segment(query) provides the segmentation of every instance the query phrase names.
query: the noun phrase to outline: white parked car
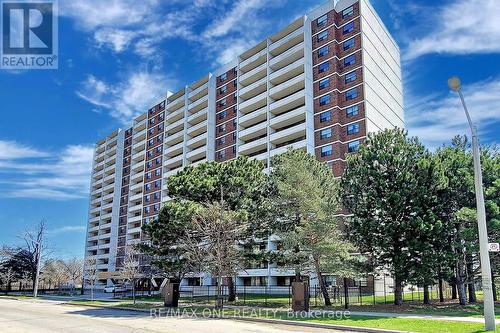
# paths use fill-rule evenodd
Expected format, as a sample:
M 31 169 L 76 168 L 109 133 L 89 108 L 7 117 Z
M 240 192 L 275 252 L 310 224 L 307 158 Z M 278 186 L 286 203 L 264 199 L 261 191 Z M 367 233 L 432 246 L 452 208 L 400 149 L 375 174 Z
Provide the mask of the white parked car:
M 108 286 L 104 288 L 104 292 L 107 293 L 125 292 L 127 291 L 127 288 L 125 286 L 121 285 L 117 285 L 113 286 Z

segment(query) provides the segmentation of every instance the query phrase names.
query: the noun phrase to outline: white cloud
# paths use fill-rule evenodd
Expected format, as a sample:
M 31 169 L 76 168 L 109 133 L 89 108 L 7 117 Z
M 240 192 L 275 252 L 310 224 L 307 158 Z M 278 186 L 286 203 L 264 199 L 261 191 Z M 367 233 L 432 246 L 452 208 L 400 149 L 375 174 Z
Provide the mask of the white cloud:
M 434 24 L 430 29 L 427 29 L 428 34 L 423 37 L 412 40 L 405 51 L 403 58 L 407 61 L 426 54 L 438 53 L 449 54 L 465 54 L 500 53 L 500 26 L 497 21 L 500 16 L 500 1 L 496 0 L 461 0 L 455 2 L 447 3 L 437 11 L 433 20 Z
M 60 151 L 50 152 L 43 152 L 35 150 L 38 154 L 27 154 L 23 156 L 12 155 L 0 161 L 0 182 L 2 186 L 1 196 L 6 197 L 49 199 L 61 200 L 87 197 L 89 188 L 93 154 L 93 146 L 71 145 Z M 0 147 L 13 142 L 0 140 Z M 23 145 L 17 144 L 18 146 L 23 147 Z
M 60 6 L 60 14 L 74 19 L 79 27 L 86 30 L 93 30 L 100 27 L 124 27 L 141 22 L 153 13 L 159 2 L 156 0 L 143 0 L 139 1 L 131 0 L 109 0 L 105 1 L 99 0 L 74 0 L 70 1 L 61 1 Z
M 127 49 L 132 40 L 138 35 L 135 32 L 121 29 L 117 29 L 105 28 L 96 31 L 94 35 L 95 40 L 99 46 L 105 46 L 110 47 L 114 52 L 118 53 L 122 52 Z
M 406 119 L 410 134 L 418 136 L 425 143 L 432 147 L 436 147 L 451 140 L 455 135 L 462 134 L 470 135 L 468 124 L 461 103 L 457 94 L 451 91 L 447 96 L 433 96 L 432 98 L 418 97 L 414 97 L 407 101 L 407 105 Z M 480 136 L 486 136 L 490 134 L 486 132 L 485 128 L 500 122 L 500 79 L 498 78 L 466 85 L 463 88 L 464 95 L 473 121 L 479 125 L 478 129 Z
M 70 233 L 81 233 L 86 231 L 86 227 L 84 226 L 73 226 L 67 225 L 69 226 L 63 226 L 48 230 L 47 233 L 50 235 L 56 235 Z
M 110 84 L 96 78 L 90 74 L 82 84 L 81 89 L 76 92 L 79 97 L 98 107 L 106 109 L 111 115 L 123 123 L 127 124 L 138 115 L 145 112 L 151 105 L 155 101 L 167 92 L 167 86 L 173 83 L 164 75 L 156 73 L 149 73 L 140 71 L 131 73 L 122 81 L 115 84 Z
M 224 13 L 223 17 L 217 19 L 209 26 L 208 26 L 203 34 L 205 38 L 220 37 L 226 35 L 231 29 L 235 29 L 242 25 L 252 21 L 247 17 L 250 12 L 256 10 L 264 5 L 269 1 L 261 0 L 239 0 L 235 5 L 228 13 Z M 254 22 L 257 24 L 259 22 Z
M 0 161 L 5 160 L 10 160 L 29 157 L 42 157 L 47 156 L 47 154 L 34 148 L 18 143 L 14 141 L 0 141 Z

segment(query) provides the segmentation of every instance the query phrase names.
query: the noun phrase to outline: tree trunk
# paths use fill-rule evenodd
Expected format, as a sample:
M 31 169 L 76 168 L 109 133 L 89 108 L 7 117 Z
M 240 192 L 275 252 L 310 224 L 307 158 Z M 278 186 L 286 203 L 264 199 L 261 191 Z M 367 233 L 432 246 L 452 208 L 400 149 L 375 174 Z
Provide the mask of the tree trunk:
M 492 270 L 491 274 L 492 288 L 493 296 L 493 300 L 496 301 L 497 301 L 497 294 L 496 289 L 495 278 Z
M 235 285 L 234 284 L 233 277 L 229 277 L 228 282 L 228 302 L 234 302 L 236 299 Z
M 456 298 L 457 300 L 457 286 L 455 282 L 453 282 L 452 284 L 451 282 L 452 294 L 451 299 L 455 300 Z
M 136 295 L 135 288 L 136 290 L 135 282 L 134 280 L 132 284 L 133 300 L 133 304 L 137 303 L 136 302 Z
M 469 303 L 476 303 L 477 301 L 475 288 L 474 269 L 473 264 L 472 255 L 468 254 L 467 257 L 467 261 L 466 265 L 468 280 L 468 285 Z
M 441 278 L 440 277 L 438 281 L 439 295 L 439 300 L 442 304 L 444 302 L 443 285 L 443 279 Z
M 394 304 L 398 306 L 402 305 L 403 301 L 402 297 L 403 289 L 402 282 L 398 275 L 396 273 L 394 278 L 395 282 L 394 297 Z
M 324 278 L 321 271 L 319 260 L 320 259 L 316 257 L 314 260 L 315 269 L 320 288 L 323 298 L 324 298 L 325 306 L 330 306 L 332 305 L 324 279 Z
M 344 293 L 345 309 L 347 310 L 349 307 L 349 298 L 348 285 L 347 281 L 348 281 L 346 277 L 343 278 L 344 289 Z
M 430 305 L 429 291 L 429 287 L 427 284 L 423 286 L 423 294 L 424 292 L 423 299 L 423 303 L 428 305 L 429 303 Z
M 466 279 L 465 264 L 463 259 L 459 259 L 457 263 L 457 285 L 459 300 L 460 305 L 465 305 L 467 304 L 467 300 L 465 284 Z

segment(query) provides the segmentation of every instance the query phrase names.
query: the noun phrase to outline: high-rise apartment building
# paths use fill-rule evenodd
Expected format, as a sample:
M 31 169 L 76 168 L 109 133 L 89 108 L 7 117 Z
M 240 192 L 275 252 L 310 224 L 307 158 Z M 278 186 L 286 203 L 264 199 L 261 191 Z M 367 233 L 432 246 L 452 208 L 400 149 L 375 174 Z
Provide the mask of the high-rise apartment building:
M 243 53 L 232 62 L 173 93 L 168 92 L 150 110 L 136 118 L 130 128 L 116 131 L 96 144 L 92 177 L 88 230 L 86 242 L 86 256 L 96 256 L 99 270 L 111 275 L 122 267 L 127 246 L 142 241 L 141 225 L 155 218 L 163 202 L 168 200 L 167 186 L 168 178 L 186 166 L 213 160 L 223 162 L 242 155 L 261 160 L 268 169 L 271 158 L 291 147 L 304 149 L 329 165 L 336 176 L 342 175 L 346 155 L 356 151 L 368 133 L 392 127 L 404 127 L 402 87 L 399 49 L 368 0 L 330 0 L 325 4 L 299 18 L 283 29 Z M 235 283 L 249 285 L 286 285 L 294 272 L 285 272 L 277 268 L 275 264 L 266 264 L 241 273 Z M 195 284 L 202 283 L 203 276 L 192 276 L 188 283 Z M 270 239 L 267 245 L 272 250 L 277 245 Z

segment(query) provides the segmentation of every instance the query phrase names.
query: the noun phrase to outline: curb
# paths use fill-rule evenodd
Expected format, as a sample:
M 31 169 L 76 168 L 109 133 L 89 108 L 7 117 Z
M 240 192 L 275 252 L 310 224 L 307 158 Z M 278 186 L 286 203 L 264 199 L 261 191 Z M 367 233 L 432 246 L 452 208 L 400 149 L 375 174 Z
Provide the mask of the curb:
M 330 324 L 315 323 L 311 322 L 296 321 L 277 319 L 258 318 L 250 317 L 241 317 L 227 316 L 222 318 L 216 317 L 211 317 L 214 319 L 218 319 L 233 320 L 256 323 L 265 323 L 301 327 L 325 329 L 349 331 L 353 332 L 372 333 L 412 333 L 407 331 L 390 330 L 373 328 L 349 326 Z M 99 305 L 82 304 L 66 303 L 62 304 L 73 306 L 82 306 L 94 308 L 128 311 L 132 311 L 144 313 L 150 313 L 150 309 L 142 309 L 122 307 L 111 307 Z

